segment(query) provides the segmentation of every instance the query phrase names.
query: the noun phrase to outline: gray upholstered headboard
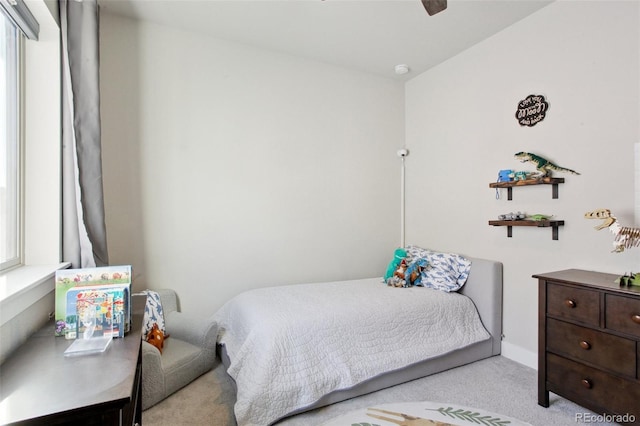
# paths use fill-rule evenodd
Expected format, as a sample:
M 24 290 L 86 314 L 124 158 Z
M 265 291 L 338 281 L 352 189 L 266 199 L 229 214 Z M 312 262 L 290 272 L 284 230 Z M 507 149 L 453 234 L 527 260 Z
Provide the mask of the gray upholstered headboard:
M 475 303 L 483 324 L 487 330 L 493 337 L 493 345 L 492 354 L 496 355 L 500 353 L 502 330 L 502 306 L 503 284 L 503 266 L 500 262 L 483 259 L 468 257 L 472 262 L 470 274 L 466 283 L 459 292 L 471 298 Z

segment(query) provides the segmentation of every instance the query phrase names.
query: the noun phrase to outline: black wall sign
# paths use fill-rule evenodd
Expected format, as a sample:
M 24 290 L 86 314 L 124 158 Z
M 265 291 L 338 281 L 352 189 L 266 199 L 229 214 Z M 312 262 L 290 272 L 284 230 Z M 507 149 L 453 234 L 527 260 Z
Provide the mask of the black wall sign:
M 530 95 L 525 99 L 520 101 L 515 116 L 521 126 L 527 126 L 531 127 L 544 119 L 548 108 L 548 104 L 543 95 Z

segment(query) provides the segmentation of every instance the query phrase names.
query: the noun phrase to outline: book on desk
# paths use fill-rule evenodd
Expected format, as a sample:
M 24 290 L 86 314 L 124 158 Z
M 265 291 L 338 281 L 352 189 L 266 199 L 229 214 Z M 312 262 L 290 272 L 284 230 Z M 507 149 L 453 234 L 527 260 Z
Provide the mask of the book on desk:
M 113 296 L 113 321 L 116 334 L 112 337 L 124 337 L 125 333 L 130 332 L 131 318 L 131 265 L 116 266 L 61 270 L 56 272 L 55 283 L 55 324 L 54 335 L 63 336 L 70 340 L 78 337 L 78 329 L 79 325 L 77 313 L 77 302 L 84 297 L 86 293 L 93 291 L 105 291 Z

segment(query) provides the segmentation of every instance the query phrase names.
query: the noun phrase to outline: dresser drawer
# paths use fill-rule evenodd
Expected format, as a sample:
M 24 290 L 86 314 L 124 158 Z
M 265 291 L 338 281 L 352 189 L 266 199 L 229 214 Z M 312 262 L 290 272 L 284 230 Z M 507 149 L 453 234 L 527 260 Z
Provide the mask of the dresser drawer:
M 628 413 L 640 418 L 640 386 L 635 382 L 607 374 L 601 371 L 552 354 L 547 354 L 547 381 L 550 391 L 563 395 L 572 400 L 576 400 L 588 407 L 601 408 L 606 407 L 607 412 L 622 415 Z
M 549 318 L 547 322 L 547 350 L 556 353 L 581 361 L 586 361 L 598 367 L 632 378 L 636 378 L 636 341 L 608 334 L 588 328 Z
M 634 336 L 640 338 L 640 299 L 633 298 L 609 294 L 606 294 L 606 327 L 609 329 L 629 334 Z
M 595 291 L 552 283 L 547 283 L 547 313 L 550 315 L 560 317 L 594 326 L 599 326 L 599 314 L 600 310 L 599 293 Z

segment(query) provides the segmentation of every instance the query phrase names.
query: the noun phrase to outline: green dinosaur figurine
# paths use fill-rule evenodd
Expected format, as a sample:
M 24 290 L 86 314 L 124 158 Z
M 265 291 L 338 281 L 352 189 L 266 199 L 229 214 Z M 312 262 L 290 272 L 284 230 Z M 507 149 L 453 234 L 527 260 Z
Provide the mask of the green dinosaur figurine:
M 628 275 L 626 274 L 620 277 L 617 281 L 618 281 L 620 285 L 635 286 L 640 286 L 640 273 L 633 273 L 633 272 Z
M 535 214 L 530 216 L 527 219 L 535 221 L 543 221 L 548 220 L 554 215 Z
M 581 174 L 576 171 L 558 166 L 551 162 L 541 157 L 531 153 L 525 152 L 519 152 L 515 154 L 515 158 L 522 162 L 531 162 L 535 165 L 537 170 L 540 174 L 538 178 L 550 177 L 553 170 L 554 171 L 566 172 L 579 175 Z

